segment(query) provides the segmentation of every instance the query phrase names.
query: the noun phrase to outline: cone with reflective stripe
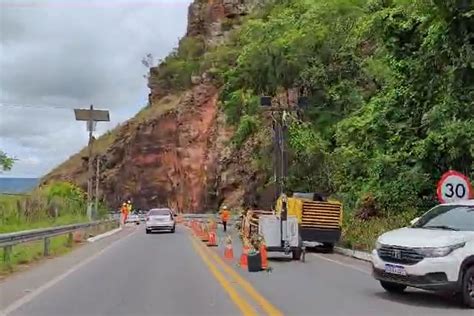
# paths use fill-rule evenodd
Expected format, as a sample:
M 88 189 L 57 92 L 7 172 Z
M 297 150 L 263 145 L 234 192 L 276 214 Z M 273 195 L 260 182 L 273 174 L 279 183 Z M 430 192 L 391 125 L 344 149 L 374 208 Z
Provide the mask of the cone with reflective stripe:
M 233 248 L 232 249 L 232 244 L 225 245 L 224 256 L 225 259 L 230 261 L 234 259 Z
M 242 252 L 240 259 L 240 266 L 243 268 L 247 268 L 248 266 L 248 256 L 249 248 L 248 246 L 244 246 Z
M 207 227 L 206 228 L 205 224 L 200 224 L 202 225 L 201 230 L 201 237 L 200 235 L 201 241 L 206 242 L 209 240 L 209 233 Z
M 214 231 L 210 231 L 212 232 L 209 232 L 209 239 L 207 243 L 207 246 L 212 247 L 218 246 L 217 242 L 216 233 Z

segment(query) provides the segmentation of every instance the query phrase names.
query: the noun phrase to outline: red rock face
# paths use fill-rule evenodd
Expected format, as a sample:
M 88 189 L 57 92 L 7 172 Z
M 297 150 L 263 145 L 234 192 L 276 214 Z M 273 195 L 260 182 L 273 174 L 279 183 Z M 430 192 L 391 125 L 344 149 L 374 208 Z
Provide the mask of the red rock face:
M 208 170 L 215 169 L 216 157 L 211 153 L 213 141 L 215 137 L 215 121 L 218 113 L 217 102 L 217 89 L 211 85 L 204 84 L 195 87 L 185 95 L 177 108 L 153 121 L 141 126 L 133 135 L 127 143 L 125 155 L 120 159 L 114 159 L 114 155 L 123 151 L 123 145 L 119 142 L 111 147 L 107 155 L 110 161 L 117 161 L 117 165 L 108 165 L 109 169 L 117 170 L 113 174 L 102 180 L 108 184 L 105 189 L 107 200 L 117 203 L 126 198 L 130 198 L 134 200 L 135 205 L 146 208 L 161 206 L 174 206 L 178 211 L 195 212 L 205 211 L 205 205 L 207 186 Z

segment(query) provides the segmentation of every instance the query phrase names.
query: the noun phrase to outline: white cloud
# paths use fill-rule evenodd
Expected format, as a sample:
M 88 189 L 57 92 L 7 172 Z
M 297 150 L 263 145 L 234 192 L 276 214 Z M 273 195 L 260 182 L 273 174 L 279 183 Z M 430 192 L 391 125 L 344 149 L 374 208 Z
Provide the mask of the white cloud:
M 177 44 L 178 38 L 184 35 L 186 27 L 187 8 L 191 0 L 119 1 L 48 0 L 26 1 L 0 1 L 0 92 L 0 149 L 19 158 L 12 171 L 2 176 L 40 176 L 87 144 L 87 134 L 83 123 L 74 121 L 73 108 L 92 105 L 110 110 L 112 122 L 100 124 L 99 128 L 101 132 L 132 116 L 146 103 L 148 92 L 143 75 L 147 72 L 141 63 L 141 58 L 149 52 L 161 59 Z M 16 107 L 12 105 L 27 105 L 30 107 Z

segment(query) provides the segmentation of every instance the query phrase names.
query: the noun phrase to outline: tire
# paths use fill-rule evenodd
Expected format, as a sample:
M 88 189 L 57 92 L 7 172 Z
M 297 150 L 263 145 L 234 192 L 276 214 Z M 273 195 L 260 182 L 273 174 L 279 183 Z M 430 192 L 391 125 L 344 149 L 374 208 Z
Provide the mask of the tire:
M 171 231 L 171 233 L 175 233 L 175 227 L 173 227 Z
M 323 248 L 325 253 L 333 253 L 334 251 L 334 246 L 336 246 L 332 243 L 323 243 Z
M 146 229 L 146 234 L 150 234 L 152 232 L 150 230 Z
M 469 308 L 474 309 L 474 266 L 470 266 L 466 271 L 463 276 L 462 289 L 461 296 L 463 304 Z
M 400 284 L 389 282 L 384 281 L 380 281 L 381 286 L 388 292 L 391 293 L 395 293 L 400 294 L 404 292 L 407 287 L 407 286 Z
M 302 249 L 300 248 L 296 249 L 293 249 L 292 252 L 292 259 L 295 260 L 300 260 L 302 253 Z

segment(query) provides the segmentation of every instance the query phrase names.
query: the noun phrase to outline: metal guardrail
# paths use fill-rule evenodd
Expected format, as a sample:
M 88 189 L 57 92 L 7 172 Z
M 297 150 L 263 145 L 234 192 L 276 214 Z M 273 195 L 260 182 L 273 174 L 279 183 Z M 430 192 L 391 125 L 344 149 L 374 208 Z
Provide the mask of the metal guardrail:
M 43 253 L 45 257 L 49 255 L 50 238 L 65 234 L 69 234 L 67 242 L 68 246 L 72 246 L 73 238 L 72 233 L 79 230 L 95 227 L 102 225 L 119 224 L 119 221 L 112 219 L 111 220 L 99 221 L 61 226 L 43 229 L 37 229 L 10 233 L 0 234 L 0 247 L 4 248 L 4 255 L 3 260 L 8 266 L 10 263 L 10 258 L 13 246 L 24 243 L 40 240 L 44 240 L 44 248 Z

